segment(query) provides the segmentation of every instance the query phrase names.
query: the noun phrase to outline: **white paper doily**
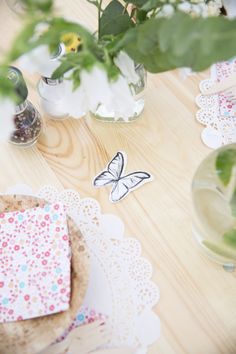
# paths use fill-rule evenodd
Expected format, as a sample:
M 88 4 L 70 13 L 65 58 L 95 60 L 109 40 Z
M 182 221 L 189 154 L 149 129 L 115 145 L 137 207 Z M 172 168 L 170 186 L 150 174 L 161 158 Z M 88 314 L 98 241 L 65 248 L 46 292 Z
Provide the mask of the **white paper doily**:
M 200 109 L 196 112 L 196 120 L 205 126 L 201 134 L 202 141 L 209 147 L 214 149 L 226 144 L 228 144 L 236 142 L 236 105 L 223 93 L 207 96 L 199 94 L 196 98 L 196 103 Z M 203 80 L 199 86 L 201 93 L 202 90 L 210 87 L 216 82 L 220 82 L 225 78 L 236 72 L 236 58 L 230 61 L 218 63 L 211 67 L 211 79 Z
M 141 257 L 141 245 L 136 239 L 124 237 L 124 225 L 120 219 L 114 215 L 102 214 L 99 203 L 91 198 L 81 199 L 79 193 L 73 190 L 65 190 L 58 192 L 53 186 L 43 186 L 36 195 L 50 202 L 60 201 L 66 206 L 68 215 L 72 217 L 85 237 L 91 257 L 91 266 L 89 284 L 83 307 L 77 317 L 77 325 L 98 318 L 108 318 L 112 327 L 112 339 L 109 346 L 120 346 L 124 345 L 139 346 L 137 354 L 147 354 L 148 346 L 157 340 L 160 334 L 160 322 L 158 317 L 152 310 L 159 300 L 159 288 L 151 281 L 152 271 L 151 264 L 145 259 Z M 24 194 L 33 195 L 31 188 L 25 185 L 17 185 L 6 190 L 6 194 Z

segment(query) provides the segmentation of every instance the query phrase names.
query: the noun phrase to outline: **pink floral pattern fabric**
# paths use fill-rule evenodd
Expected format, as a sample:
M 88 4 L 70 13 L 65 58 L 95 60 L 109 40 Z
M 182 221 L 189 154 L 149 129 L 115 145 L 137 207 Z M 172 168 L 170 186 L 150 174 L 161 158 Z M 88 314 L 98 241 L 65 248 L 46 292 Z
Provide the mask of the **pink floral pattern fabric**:
M 227 61 L 219 63 L 216 64 L 216 73 L 217 81 L 219 82 L 230 76 L 234 73 L 236 72 L 236 59 L 231 60 L 233 61 Z M 225 116 L 236 116 L 236 106 L 234 102 L 223 93 L 218 94 L 219 100 L 219 105 L 220 115 Z
M 63 205 L 59 203 L 48 205 L 26 210 L 12 212 L 0 213 L 0 323 L 4 322 L 22 320 L 51 314 L 63 311 L 69 309 L 70 293 L 70 250 L 66 214 Z
M 200 109 L 196 113 L 196 120 L 205 126 L 201 134 L 202 141 L 209 147 L 214 149 L 224 145 L 236 142 L 236 106 L 235 93 L 230 89 L 217 94 L 206 96 L 201 94 L 196 97 L 196 103 Z M 201 81 L 199 86 L 201 92 L 211 87 L 216 82 L 220 82 L 236 73 L 236 57 L 231 60 L 214 64 L 211 68 L 211 78 Z
M 57 343 L 63 341 L 72 330 L 82 325 L 85 325 L 91 323 L 95 321 L 106 322 L 109 320 L 109 316 L 104 314 L 97 311 L 93 308 L 90 308 L 86 306 L 82 306 L 79 311 L 76 317 L 69 327 L 63 334 L 62 336 L 57 339 L 55 343 Z

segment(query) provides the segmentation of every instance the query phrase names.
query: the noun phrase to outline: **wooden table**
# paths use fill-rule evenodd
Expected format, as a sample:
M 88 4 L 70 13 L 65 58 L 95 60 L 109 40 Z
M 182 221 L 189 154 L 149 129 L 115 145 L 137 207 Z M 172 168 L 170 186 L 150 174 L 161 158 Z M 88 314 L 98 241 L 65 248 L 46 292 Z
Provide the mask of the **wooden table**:
M 37 146 L 26 150 L 21 150 L 8 145 L 1 145 L 0 164 L 1 168 L 0 183 L 0 191 L 19 182 L 28 184 L 36 191 L 41 186 L 48 184 L 54 185 L 59 188 L 72 188 L 78 191 L 82 197 L 89 196 L 98 199 L 104 213 L 112 213 L 118 215 L 125 223 L 126 235 L 136 237 L 142 244 L 144 256 L 152 262 L 154 270 L 153 279 L 160 287 L 161 299 L 156 309 L 161 321 L 161 338 L 149 349 L 149 354 L 163 354 L 184 353 L 199 354 L 236 353 L 236 283 L 235 274 L 227 273 L 220 267 L 204 258 L 192 237 L 191 226 L 191 198 L 190 191 L 193 174 L 200 162 L 210 151 L 200 141 L 201 126 L 195 120 L 196 107 L 194 101 L 195 97 L 198 93 L 198 82 L 208 76 L 205 72 L 182 81 L 178 72 L 170 72 L 162 74 L 148 76 L 148 85 L 145 111 L 137 122 L 129 124 L 105 124 L 88 117 L 80 120 L 48 121 L 46 132 L 41 138 Z M 128 156 L 127 171 L 143 170 L 152 173 L 155 180 L 134 192 L 121 202 L 113 206 L 108 200 L 108 189 L 94 189 L 90 180 L 105 167 L 108 161 L 119 150 L 125 151 Z M 85 1 L 57 0 L 58 13 L 83 22 L 94 29 L 96 25 L 95 9 Z M 4 1 L 0 1 L 0 20 L 1 26 L 0 41 L 2 49 L 6 49 L 21 23 L 7 7 Z M 35 104 L 38 100 L 31 81 L 31 97 Z

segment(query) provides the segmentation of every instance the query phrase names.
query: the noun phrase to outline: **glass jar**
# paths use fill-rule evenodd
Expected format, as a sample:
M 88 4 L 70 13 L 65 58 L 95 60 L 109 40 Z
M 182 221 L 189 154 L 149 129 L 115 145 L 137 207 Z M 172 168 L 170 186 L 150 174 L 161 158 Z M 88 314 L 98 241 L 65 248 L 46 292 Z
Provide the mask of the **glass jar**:
M 29 147 L 36 143 L 41 132 L 42 128 L 42 124 L 41 117 L 39 113 L 30 101 L 26 100 L 21 104 L 16 106 L 14 119 L 15 129 L 10 138 L 10 143 L 22 147 Z
M 14 122 L 15 128 L 10 138 L 9 142 L 15 145 L 22 147 L 28 147 L 33 145 L 37 140 L 41 132 L 42 128 L 42 122 L 41 117 L 39 113 L 32 103 L 27 99 L 28 95 L 28 90 L 22 74 L 18 68 L 14 67 L 9 67 L 8 72 L 8 79 L 12 81 L 18 98 L 18 102 L 15 108 Z
M 65 90 L 65 83 L 62 78 L 56 79 L 52 79 L 51 76 L 52 74 L 60 64 L 59 59 L 66 53 L 66 48 L 64 44 L 60 44 L 57 49 L 56 53 L 52 56 L 48 63 L 47 67 L 44 68 L 44 72 L 41 72 L 41 78 L 38 84 L 38 92 L 41 99 L 41 105 L 44 111 L 49 118 L 56 119 L 66 119 L 69 115 L 64 106 Z
M 63 80 L 61 79 L 54 80 L 50 78 L 42 77 L 38 84 L 38 92 L 40 96 L 41 100 L 41 105 L 44 111 L 50 118 L 55 119 L 66 119 L 69 115 L 65 109 L 63 104 L 63 100 L 65 93 L 65 88 Z
M 93 115 L 95 118 L 101 121 L 106 122 L 132 122 L 136 120 L 140 115 L 143 111 L 145 103 L 145 92 L 147 80 L 147 74 L 145 69 L 143 65 L 141 64 L 136 64 L 135 67 L 135 71 L 139 78 L 137 84 L 130 84 L 130 88 L 133 96 L 135 100 L 135 104 L 133 112 L 133 114 L 127 119 L 121 118 L 123 117 L 116 118 L 114 112 L 107 109 L 106 105 L 101 104 Z
M 194 211 L 193 229 L 193 233 L 199 244 L 207 256 L 213 260 L 224 266 L 225 270 L 234 271 L 236 263 L 236 144 L 230 144 L 216 150 L 204 159 L 198 168 L 194 176 L 192 186 L 192 195 Z

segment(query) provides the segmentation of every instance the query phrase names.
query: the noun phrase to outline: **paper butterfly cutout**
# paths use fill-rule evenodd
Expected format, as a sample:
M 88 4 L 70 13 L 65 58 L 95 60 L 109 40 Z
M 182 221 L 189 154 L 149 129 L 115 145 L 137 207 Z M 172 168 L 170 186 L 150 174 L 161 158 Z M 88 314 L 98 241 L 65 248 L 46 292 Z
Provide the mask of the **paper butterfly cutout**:
M 110 201 L 114 203 L 119 201 L 129 194 L 132 191 L 143 184 L 150 181 L 153 177 L 148 173 L 139 171 L 129 174 L 125 176 L 122 175 L 125 168 L 126 162 L 126 155 L 119 151 L 107 166 L 107 169 L 102 172 L 94 178 L 93 184 L 95 187 L 99 187 L 111 184 L 113 185 L 110 195 Z

